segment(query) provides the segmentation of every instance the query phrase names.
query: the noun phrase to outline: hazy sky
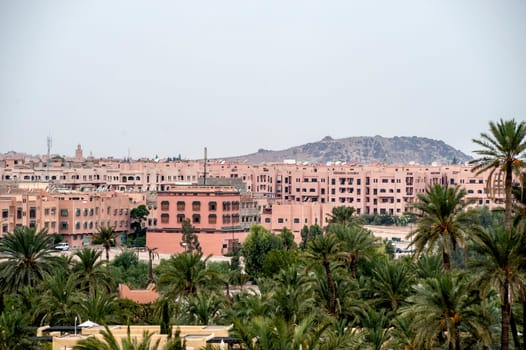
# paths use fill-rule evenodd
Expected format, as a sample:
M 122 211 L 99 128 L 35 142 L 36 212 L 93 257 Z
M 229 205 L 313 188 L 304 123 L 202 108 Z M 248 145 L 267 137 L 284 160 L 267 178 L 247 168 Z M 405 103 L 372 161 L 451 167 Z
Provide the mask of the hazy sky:
M 125 157 L 130 152 L 131 157 L 175 156 L 180 154 L 185 158 L 202 158 L 203 148 L 208 147 L 209 157 L 224 157 L 252 153 L 261 148 L 276 150 L 319 140 L 328 135 L 337 138 L 356 136 L 419 136 L 442 140 L 467 154 L 476 148 L 470 140 L 488 129 L 488 121 L 503 118 L 526 120 L 526 1 L 464 0 L 307 1 L 272 0 L 148 1 L 0 0 L 0 152 L 13 151 L 46 154 L 46 136 L 53 137 L 52 153 L 73 155 L 77 144 L 81 144 L 86 155 Z

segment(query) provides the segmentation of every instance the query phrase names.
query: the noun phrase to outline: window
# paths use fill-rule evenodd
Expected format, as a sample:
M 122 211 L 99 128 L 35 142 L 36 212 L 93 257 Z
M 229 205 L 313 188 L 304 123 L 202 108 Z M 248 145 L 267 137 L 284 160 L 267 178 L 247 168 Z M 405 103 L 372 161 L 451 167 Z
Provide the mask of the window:
M 89 213 L 90 216 L 93 216 L 94 214 L 94 209 L 92 208 L 90 208 Z
M 231 220 L 231 216 L 229 215 L 223 215 L 223 223 L 226 224 L 230 224 Z
M 185 209 L 185 202 L 183 201 L 178 201 L 177 204 L 177 210 L 180 211 L 184 211 Z
M 232 202 L 232 210 L 234 211 L 238 211 L 240 207 L 240 202 L 236 201 Z
M 80 216 L 81 212 L 80 208 L 78 208 L 75 210 L 75 214 L 76 216 Z
M 193 214 L 192 217 L 192 222 L 196 224 L 199 224 L 200 222 L 200 214 Z
M 224 201 L 223 204 L 223 211 L 230 211 L 231 209 L 231 202 L 229 201 Z
M 284 219 L 282 218 L 278 218 L 278 223 L 283 223 L 284 221 Z
M 209 205 L 209 211 L 216 211 L 217 209 L 217 203 L 214 201 L 210 201 L 208 207 Z
M 161 209 L 162 211 L 166 211 L 169 210 L 169 201 L 161 201 Z
M 293 221 L 295 224 L 299 224 L 300 223 L 300 219 L 298 218 L 294 218 Z
M 192 210 L 195 211 L 200 211 L 200 203 L 201 205 L 200 201 L 193 201 L 192 204 Z
M 162 214 L 161 215 L 161 223 L 165 224 L 169 223 L 169 214 L 165 213 L 164 213 Z
M 3 209 L 2 212 L 2 218 L 8 218 L 8 209 Z
M 185 219 L 185 215 L 183 214 L 177 214 L 177 221 L 178 223 L 182 223 Z
M 30 217 L 31 219 L 35 219 L 36 217 L 36 209 L 35 207 L 31 207 L 30 210 Z
M 264 222 L 265 220 L 265 223 L 271 223 L 271 218 L 265 218 Z
M 75 229 L 78 229 L 76 230 L 80 229 L 81 225 L 80 222 L 77 221 L 75 224 Z
M 68 229 L 68 222 L 64 221 L 63 220 L 60 224 L 60 229 Z
M 216 224 L 217 220 L 216 214 L 209 214 L 208 219 L 208 223 L 211 224 Z
M 8 226 L 7 224 L 3 224 L 2 227 L 2 232 L 5 233 L 8 231 Z
M 88 222 L 84 222 L 83 224 L 83 228 L 85 231 L 88 227 Z
M 61 209 L 60 214 L 61 217 L 67 217 L 68 215 L 68 210 L 66 209 Z
M 87 216 L 88 214 L 88 208 L 84 208 L 83 211 L 83 216 Z

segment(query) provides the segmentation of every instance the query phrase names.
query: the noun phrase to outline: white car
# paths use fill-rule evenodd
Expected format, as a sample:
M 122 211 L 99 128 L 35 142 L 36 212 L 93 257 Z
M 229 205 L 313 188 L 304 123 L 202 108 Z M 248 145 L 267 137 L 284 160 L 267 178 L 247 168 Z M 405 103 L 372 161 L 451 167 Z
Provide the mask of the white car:
M 70 250 L 69 249 L 69 243 L 66 242 L 62 242 L 60 243 L 54 247 L 55 250 L 66 251 Z

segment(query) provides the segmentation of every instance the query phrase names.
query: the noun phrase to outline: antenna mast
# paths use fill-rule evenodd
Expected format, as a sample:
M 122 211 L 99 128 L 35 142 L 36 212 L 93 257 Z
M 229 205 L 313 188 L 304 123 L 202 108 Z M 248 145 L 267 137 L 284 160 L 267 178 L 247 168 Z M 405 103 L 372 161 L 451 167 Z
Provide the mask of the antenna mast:
M 50 163 L 50 153 L 52 145 L 52 140 L 51 136 L 48 136 L 47 139 L 47 151 L 46 170 L 46 180 L 49 181 L 49 175 L 48 171 Z
M 206 186 L 207 167 L 207 149 L 205 146 L 204 151 L 204 176 L 203 185 Z

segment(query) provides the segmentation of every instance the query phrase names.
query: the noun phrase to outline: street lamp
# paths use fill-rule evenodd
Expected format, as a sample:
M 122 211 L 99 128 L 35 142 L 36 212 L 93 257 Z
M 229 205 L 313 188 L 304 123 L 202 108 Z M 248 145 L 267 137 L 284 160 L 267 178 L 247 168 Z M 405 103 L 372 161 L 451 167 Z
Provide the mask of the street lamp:
M 76 337 L 77 333 L 77 316 L 75 316 L 74 327 L 74 334 Z

